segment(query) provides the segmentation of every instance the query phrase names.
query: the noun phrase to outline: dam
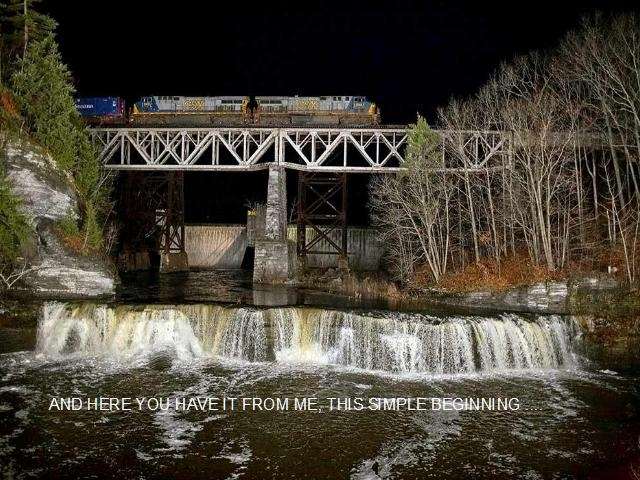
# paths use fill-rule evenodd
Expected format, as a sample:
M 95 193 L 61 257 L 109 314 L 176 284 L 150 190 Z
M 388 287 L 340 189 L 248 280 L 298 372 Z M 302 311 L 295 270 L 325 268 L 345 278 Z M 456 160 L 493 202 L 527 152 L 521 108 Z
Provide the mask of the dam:
M 247 233 L 246 225 L 187 225 L 185 227 L 185 250 L 188 256 L 189 264 L 192 268 L 233 269 L 241 268 L 251 246 Z M 380 266 L 383 251 L 374 229 L 368 228 L 348 227 L 347 232 L 348 264 L 350 268 L 359 271 L 370 271 L 377 270 Z M 334 268 L 340 266 L 336 255 L 312 254 L 307 255 L 307 266 L 314 268 Z M 297 225 L 287 225 L 287 241 L 295 245 L 297 234 Z M 321 239 L 318 243 L 318 248 L 326 250 L 330 248 L 327 240 Z M 315 239 L 315 232 L 307 226 L 306 236 L 311 239 Z M 339 232 L 334 231 L 330 234 L 333 241 L 338 242 Z

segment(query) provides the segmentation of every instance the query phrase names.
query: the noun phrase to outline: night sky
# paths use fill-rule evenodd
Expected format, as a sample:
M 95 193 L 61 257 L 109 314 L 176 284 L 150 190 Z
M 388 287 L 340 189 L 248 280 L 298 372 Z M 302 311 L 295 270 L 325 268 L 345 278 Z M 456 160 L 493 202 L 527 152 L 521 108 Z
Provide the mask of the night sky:
M 432 121 L 437 107 L 445 104 L 450 97 L 472 94 L 501 62 L 531 50 L 552 48 L 566 31 L 578 25 L 581 17 L 595 11 L 627 11 L 638 7 L 638 1 L 592 1 L 485 2 L 388 1 L 380 2 L 265 1 L 254 5 L 242 1 L 174 2 L 111 0 L 107 2 L 44 0 L 41 8 L 52 15 L 60 24 L 58 34 L 64 58 L 71 68 L 80 96 L 122 96 L 130 103 L 144 95 L 366 95 L 380 105 L 384 124 L 404 124 L 414 121 L 417 111 Z M 189 221 L 241 221 L 243 204 L 263 191 L 263 178 L 251 182 L 246 176 L 236 181 L 248 182 L 245 196 L 231 208 L 223 191 L 238 192 L 237 182 L 216 174 L 194 178 L 187 193 L 187 216 Z M 351 217 L 361 224 L 366 217 L 366 179 L 358 179 L 350 190 L 354 198 Z M 197 185 L 208 190 L 215 181 L 222 193 L 204 200 Z
M 303 1 L 250 3 L 241 1 L 177 2 L 139 1 L 77 2 L 45 0 L 42 7 L 58 20 L 63 55 L 73 71 L 79 93 L 86 96 L 99 95 L 123 96 L 131 101 L 142 95 L 367 95 L 380 105 L 384 122 L 397 124 L 413 121 L 417 111 L 432 119 L 437 106 L 444 104 L 451 95 L 461 96 L 471 93 L 480 86 L 500 62 L 520 53 L 554 46 L 563 33 L 577 24 L 581 16 L 597 9 L 607 11 L 638 8 L 638 1 L 526 2 L 436 2 L 432 1 L 344 2 Z

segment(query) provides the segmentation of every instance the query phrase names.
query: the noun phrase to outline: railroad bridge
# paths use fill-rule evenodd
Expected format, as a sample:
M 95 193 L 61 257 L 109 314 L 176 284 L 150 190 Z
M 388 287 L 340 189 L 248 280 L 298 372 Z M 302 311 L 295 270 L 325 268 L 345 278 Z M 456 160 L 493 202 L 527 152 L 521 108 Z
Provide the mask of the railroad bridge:
M 346 214 L 348 175 L 360 173 L 393 173 L 402 170 L 405 162 L 409 133 L 407 127 L 351 128 L 232 128 L 216 127 L 212 128 L 93 128 L 91 135 L 106 169 L 128 172 L 125 182 L 123 205 L 126 222 L 143 236 L 154 230 L 159 232 L 161 271 L 179 271 L 189 267 L 185 249 L 184 202 L 184 171 L 229 171 L 246 172 L 268 169 L 268 186 L 265 208 L 249 220 L 247 231 L 255 250 L 254 281 L 258 283 L 282 283 L 292 276 L 292 257 L 297 256 L 291 251 L 287 237 L 287 209 L 286 169 L 298 170 L 296 254 L 301 263 L 311 254 L 338 255 L 345 266 L 348 254 Z M 439 131 L 442 158 L 441 170 L 472 171 L 500 168 L 510 159 L 511 137 L 509 133 L 496 131 Z M 325 250 L 316 250 L 320 244 Z

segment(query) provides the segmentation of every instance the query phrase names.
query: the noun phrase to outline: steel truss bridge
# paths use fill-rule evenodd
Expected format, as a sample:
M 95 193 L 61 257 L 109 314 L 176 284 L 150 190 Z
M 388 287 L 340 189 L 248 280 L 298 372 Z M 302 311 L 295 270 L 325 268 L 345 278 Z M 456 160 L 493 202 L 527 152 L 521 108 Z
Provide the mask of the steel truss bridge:
M 265 169 L 272 165 L 311 172 L 370 173 L 392 172 L 401 170 L 405 162 L 409 134 L 407 128 L 241 128 L 96 128 L 90 130 L 92 140 L 99 150 L 100 159 L 107 169 L 118 170 L 183 171 L 248 171 Z M 490 131 L 444 131 L 437 131 L 440 138 L 441 170 L 468 171 L 502 168 L 510 158 L 512 139 L 510 132 Z

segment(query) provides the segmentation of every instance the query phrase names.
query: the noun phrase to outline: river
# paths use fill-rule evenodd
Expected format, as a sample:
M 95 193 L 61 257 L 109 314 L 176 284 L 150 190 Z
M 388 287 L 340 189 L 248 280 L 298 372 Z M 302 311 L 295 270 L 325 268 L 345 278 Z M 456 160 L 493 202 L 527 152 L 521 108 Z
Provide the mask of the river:
M 502 313 L 444 312 L 422 307 L 394 311 L 362 302 L 341 301 L 313 292 L 251 289 L 244 278 L 202 272 L 160 281 L 131 277 L 113 302 L 45 302 L 38 306 L 38 323 L 4 322 L 0 330 L 0 470 L 5 478 L 354 478 L 530 478 L 615 478 L 638 460 L 640 425 L 640 381 L 637 377 L 601 369 L 582 355 L 580 325 L 573 318 Z

